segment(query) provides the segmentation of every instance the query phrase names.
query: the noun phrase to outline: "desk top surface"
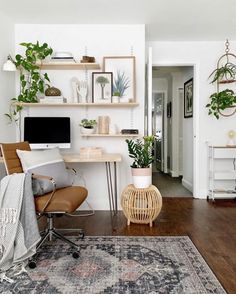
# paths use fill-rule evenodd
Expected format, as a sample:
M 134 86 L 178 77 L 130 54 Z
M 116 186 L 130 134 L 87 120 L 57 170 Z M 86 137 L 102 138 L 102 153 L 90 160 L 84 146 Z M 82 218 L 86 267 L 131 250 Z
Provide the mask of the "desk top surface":
M 115 153 L 114 154 L 110 153 L 104 153 L 100 156 L 92 156 L 86 157 L 76 153 L 74 154 L 63 154 L 62 156 L 66 163 L 86 162 L 120 162 L 122 161 L 122 157 L 121 154 Z
M 64 154 L 62 155 L 64 160 L 66 163 L 70 163 L 89 162 L 93 163 L 98 162 L 120 162 L 122 161 L 122 157 L 121 154 L 115 153 L 105 153 L 100 156 L 92 157 L 85 157 L 79 156 L 81 155 L 77 153 L 73 154 L 72 153 L 68 154 Z M 0 163 L 3 163 L 3 159 L 4 158 L 0 157 Z

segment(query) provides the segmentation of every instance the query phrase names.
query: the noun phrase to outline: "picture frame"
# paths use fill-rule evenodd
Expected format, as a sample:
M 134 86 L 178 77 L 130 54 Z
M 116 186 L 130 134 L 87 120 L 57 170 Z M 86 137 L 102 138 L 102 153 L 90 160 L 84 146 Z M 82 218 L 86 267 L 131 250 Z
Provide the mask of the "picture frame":
M 113 82 L 113 73 L 111 72 L 93 72 L 92 75 L 92 102 L 95 103 L 111 103 L 112 99 L 112 95 L 113 91 L 112 92 Z
M 193 78 L 190 79 L 184 83 L 184 118 L 189 118 L 193 116 Z
M 135 64 L 135 56 L 104 56 L 103 59 L 103 71 L 113 72 L 113 95 L 116 96 L 120 95 L 120 102 L 126 103 L 131 102 L 136 102 L 136 87 Z
M 172 102 L 171 101 L 167 103 L 167 118 L 171 118 L 172 114 Z

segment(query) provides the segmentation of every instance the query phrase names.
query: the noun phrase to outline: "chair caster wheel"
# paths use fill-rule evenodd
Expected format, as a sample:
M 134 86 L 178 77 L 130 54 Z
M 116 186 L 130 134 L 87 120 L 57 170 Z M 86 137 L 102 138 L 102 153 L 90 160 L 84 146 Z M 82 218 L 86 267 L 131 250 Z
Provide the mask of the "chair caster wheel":
M 32 260 L 30 260 L 28 264 L 29 268 L 33 269 L 36 268 L 36 262 Z
M 79 237 L 82 239 L 84 239 L 85 235 L 84 233 L 79 233 Z
M 80 258 L 79 257 L 79 252 L 75 251 L 74 253 L 73 251 L 72 257 L 76 259 Z

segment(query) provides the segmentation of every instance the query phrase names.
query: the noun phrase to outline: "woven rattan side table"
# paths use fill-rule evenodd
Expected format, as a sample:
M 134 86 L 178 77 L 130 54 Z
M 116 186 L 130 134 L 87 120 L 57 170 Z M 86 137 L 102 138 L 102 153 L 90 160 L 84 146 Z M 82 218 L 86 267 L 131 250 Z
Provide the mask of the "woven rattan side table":
M 152 228 L 152 223 L 157 217 L 161 210 L 162 204 L 162 197 L 159 191 L 156 187 L 152 185 L 150 187 L 141 189 L 136 188 L 132 185 L 128 185 L 122 192 L 121 201 L 121 205 L 124 213 L 127 219 L 127 224 L 130 225 L 130 222 L 142 224 L 149 224 Z

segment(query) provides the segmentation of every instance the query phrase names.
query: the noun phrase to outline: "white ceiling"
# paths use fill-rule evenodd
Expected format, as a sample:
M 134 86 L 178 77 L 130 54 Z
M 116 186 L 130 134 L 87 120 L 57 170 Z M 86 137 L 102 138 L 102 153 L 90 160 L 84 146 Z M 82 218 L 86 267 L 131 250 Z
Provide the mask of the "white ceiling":
M 10 17 L 16 23 L 57 23 L 96 24 L 146 24 L 147 40 L 170 41 L 193 41 L 198 40 L 206 41 L 210 40 L 215 41 L 228 39 L 231 40 L 236 40 L 236 0 L 82 0 L 41 0 L 37 1 L 33 0 L 0 0 L 0 11 Z

